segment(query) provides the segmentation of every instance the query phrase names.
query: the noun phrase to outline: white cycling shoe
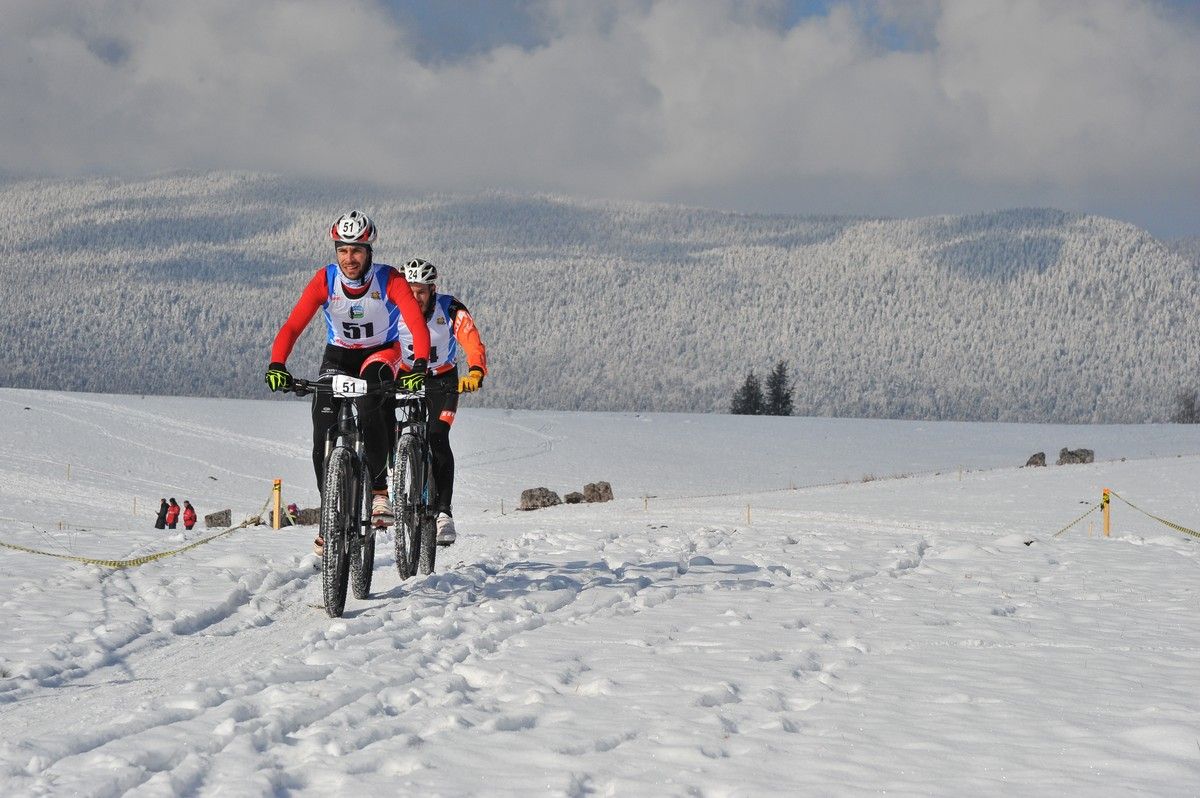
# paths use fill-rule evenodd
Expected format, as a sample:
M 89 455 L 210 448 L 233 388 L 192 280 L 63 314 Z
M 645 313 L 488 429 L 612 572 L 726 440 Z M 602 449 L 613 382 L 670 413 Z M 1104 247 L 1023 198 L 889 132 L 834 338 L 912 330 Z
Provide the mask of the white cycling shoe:
M 389 526 L 395 521 L 391 503 L 387 495 L 383 494 L 375 494 L 372 500 L 372 525 L 378 528 Z
M 453 518 L 445 512 L 439 512 L 436 517 L 437 535 L 436 541 L 439 546 L 447 546 L 453 544 L 456 540 L 456 532 Z

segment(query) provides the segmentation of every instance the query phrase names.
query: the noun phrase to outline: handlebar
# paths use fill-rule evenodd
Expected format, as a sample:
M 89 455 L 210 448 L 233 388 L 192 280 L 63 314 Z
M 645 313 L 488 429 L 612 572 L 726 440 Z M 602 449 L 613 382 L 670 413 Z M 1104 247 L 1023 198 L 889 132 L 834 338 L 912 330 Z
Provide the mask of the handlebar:
M 335 375 L 331 378 L 312 380 L 301 378 L 294 378 L 288 391 L 300 397 L 306 396 L 310 393 L 332 393 L 343 398 L 384 395 L 391 393 L 398 399 L 423 398 L 425 394 L 424 387 L 415 391 L 410 391 L 401 386 L 398 381 L 388 380 L 369 387 L 366 380 L 345 375 Z
M 367 380 L 347 375 L 333 375 L 324 379 L 312 380 L 293 377 L 291 386 L 285 390 L 301 397 L 320 392 L 333 393 L 344 398 L 392 393 L 398 399 L 425 397 L 425 388 L 412 391 L 403 388 L 398 380 L 387 380 L 367 388 Z M 337 388 L 334 382 L 339 378 L 349 379 L 363 385 L 351 392 Z M 455 392 L 461 394 L 456 385 Z

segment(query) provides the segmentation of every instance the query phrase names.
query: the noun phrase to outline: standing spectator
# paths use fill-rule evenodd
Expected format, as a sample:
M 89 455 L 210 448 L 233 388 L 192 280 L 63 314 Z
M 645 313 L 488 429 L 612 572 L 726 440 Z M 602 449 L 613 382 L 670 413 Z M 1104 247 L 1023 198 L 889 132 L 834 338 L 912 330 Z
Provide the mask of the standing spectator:
M 197 515 L 195 510 L 188 500 L 185 500 L 182 515 L 182 519 L 186 530 L 191 530 L 195 524 L 197 519 Z
M 169 529 L 176 529 L 180 511 L 180 507 L 174 498 L 170 498 L 169 505 L 166 515 L 166 522 Z
M 168 513 L 168 504 L 166 498 L 161 498 L 160 501 L 160 508 L 159 508 L 155 524 L 155 529 L 166 529 L 166 520 Z

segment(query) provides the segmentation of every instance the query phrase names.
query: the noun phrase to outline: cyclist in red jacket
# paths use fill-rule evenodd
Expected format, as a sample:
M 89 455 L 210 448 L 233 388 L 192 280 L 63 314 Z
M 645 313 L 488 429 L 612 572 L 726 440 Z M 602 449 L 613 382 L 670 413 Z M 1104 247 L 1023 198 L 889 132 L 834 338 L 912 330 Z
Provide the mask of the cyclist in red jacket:
M 416 366 L 413 371 L 418 386 L 423 380 L 429 355 L 429 336 L 423 317 L 403 274 L 389 265 L 373 262 L 373 246 L 377 238 L 377 227 L 366 214 L 356 210 L 339 216 L 330 229 L 337 261 L 317 270 L 274 340 L 265 382 L 272 391 L 290 389 L 293 380 L 285 365 L 294 344 L 318 310 L 322 310 L 327 332 L 319 378 L 342 374 L 356 375 L 373 382 L 394 379 L 393 362 L 398 358 L 402 326 L 411 333 Z M 387 457 L 392 444 L 394 403 L 366 397 L 357 399 L 373 493 L 372 518 L 376 526 L 387 526 L 394 520 L 387 494 Z M 332 396 L 325 391 L 313 395 L 313 460 L 318 489 L 323 491 L 325 433 L 337 422 Z

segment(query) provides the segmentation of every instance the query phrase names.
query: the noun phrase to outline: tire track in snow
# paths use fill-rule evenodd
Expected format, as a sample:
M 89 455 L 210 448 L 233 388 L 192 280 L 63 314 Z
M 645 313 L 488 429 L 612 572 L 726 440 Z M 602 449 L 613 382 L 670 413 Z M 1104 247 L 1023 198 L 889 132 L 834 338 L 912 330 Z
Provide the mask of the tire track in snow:
M 378 557 L 376 601 L 336 622 L 307 608 L 302 593 L 315 590 L 319 578 L 272 579 L 265 571 L 231 589 L 220 601 L 172 619 L 173 636 L 146 655 L 130 656 L 129 669 L 166 674 L 165 661 L 185 662 L 202 655 L 219 673 L 174 692 L 154 695 L 160 709 L 145 708 L 132 717 L 106 724 L 83 741 L 40 739 L 25 755 L 38 766 L 28 776 L 39 780 L 61 762 L 67 771 L 80 772 L 75 757 L 114 757 L 129 764 L 102 783 L 113 790 L 164 781 L 166 771 L 187 762 L 189 784 L 204 783 L 209 771 L 251 741 L 259 776 L 271 783 L 339 752 L 338 767 L 369 768 L 371 747 L 400 736 L 414 752 L 443 735 L 456 733 L 475 711 L 491 712 L 490 729 L 499 732 L 536 731 L 538 714 L 521 710 L 491 667 L 526 636 L 548 628 L 584 627 L 670 607 L 671 602 L 713 590 L 798 588 L 805 594 L 827 593 L 818 575 L 793 576 L 793 569 L 773 563 L 721 565 L 714 560 L 744 537 L 740 531 L 703 526 L 684 533 L 653 526 L 633 533 L 609 533 L 597 542 L 591 534 L 534 532 L 504 542 L 473 564 L 387 587 L 389 556 Z M 777 666 L 791 670 L 793 682 L 818 684 L 823 691 L 852 693 L 854 685 L 840 676 L 865 649 L 826 630 L 812 630 L 816 642 L 794 663 L 781 656 Z M 736 735 L 740 685 L 726 682 L 697 692 L 697 705 L 721 714 Z M 923 542 L 891 563 L 830 583 L 829 589 L 859 590 L 865 578 L 913 571 L 925 551 Z M 302 641 L 256 668 L 238 660 L 259 646 L 245 635 L 261 635 L 266 639 Z M 162 742 L 196 737 L 186 729 L 222 729 L 201 752 Z M 794 714 L 815 698 L 781 701 L 780 723 L 798 723 Z M 587 744 L 593 750 L 608 750 L 635 738 L 619 733 Z M 564 689 L 579 681 L 582 665 L 558 675 Z M 561 562 L 565 552 L 581 548 L 592 553 L 585 560 Z M 278 606 L 249 606 L 264 591 Z M 225 639 L 229 657 L 218 655 L 210 640 Z M 587 682 L 584 689 L 606 691 L 603 683 Z M 419 767 L 418 760 L 404 760 L 394 767 Z M 155 749 L 153 758 L 136 752 Z
M 281 757 L 299 739 L 329 740 L 327 728 L 355 719 L 355 747 L 369 746 L 373 738 L 390 738 L 395 722 L 378 696 L 401 683 L 414 685 L 406 712 L 421 706 L 433 709 L 474 687 L 454 669 L 466 662 L 494 655 L 521 635 L 551 623 L 579 623 L 602 614 L 635 613 L 658 606 L 676 594 L 664 591 L 661 599 L 646 600 L 638 594 L 685 573 L 678 560 L 610 566 L 599 562 L 582 569 L 520 559 L 534 540 L 509 541 L 489 562 L 450 573 L 436 574 L 400 589 L 406 601 L 388 610 L 331 623 L 324 631 L 310 629 L 300 656 L 309 679 L 314 668 L 322 676 L 321 711 L 271 712 L 277 692 L 307 691 L 305 680 L 276 681 L 270 667 L 257 684 L 248 684 L 244 673 L 204 680 L 167 703 L 172 709 L 147 713 L 91 737 L 82 746 L 44 744 L 40 772 L 53 770 L 54 763 L 116 747 L 123 750 L 137 738 L 161 735 L 163 728 L 226 713 L 229 703 L 250 704 L 244 731 L 261 738 L 259 744 L 282 747 Z M 154 656 L 189 658 L 188 648 L 176 642 Z M 582 603 L 577 600 L 599 590 L 616 590 L 615 599 Z M 386 672 L 387 678 L 361 681 L 363 669 Z M 515 715 L 496 723 L 520 728 L 527 720 Z M 125 776 L 114 775 L 111 787 L 130 786 Z M 201 618 L 195 628 L 217 631 L 221 621 L 206 625 Z M 276 662 L 276 677 L 297 665 Z M 182 762 L 183 750 L 165 757 L 167 762 Z M 384 668 L 377 663 L 382 658 L 395 661 Z M 254 724 L 270 716 L 269 728 Z
M 21 680 L 3 696 L 0 712 L 6 723 L 20 724 L 31 738 L 57 727 L 58 720 L 49 706 L 60 700 L 71 701 L 73 714 L 87 713 L 83 705 L 96 704 L 92 716 L 101 721 L 119 707 L 127 708 L 166 694 L 192 678 L 198 658 L 217 668 L 230 667 L 273 655 L 313 620 L 300 594 L 306 593 L 316 572 L 307 556 L 296 565 L 283 568 L 268 563 L 247 572 L 227 589 L 218 602 L 180 611 L 146 609 L 186 597 L 188 581 L 175 580 L 165 602 L 154 599 L 158 574 L 145 570 L 132 579 L 124 570 L 100 574 L 101 600 L 97 622 L 88 624 L 73 640 L 52 647 L 40 661 L 32 662 Z M 102 685 L 115 696 L 79 699 Z M 46 688 L 68 688 L 72 695 L 64 699 Z
M 502 426 L 515 430 L 541 440 L 531 446 L 510 445 L 505 447 L 473 451 L 469 459 L 465 459 L 461 465 L 456 467 L 464 471 L 500 464 L 512 463 L 533 458 L 550 453 L 556 440 L 561 439 L 544 431 L 545 427 L 537 428 L 504 419 L 497 422 Z M 511 450 L 516 450 L 517 454 L 508 454 Z
M 174 431 L 206 440 L 218 436 L 232 443 L 284 458 L 300 458 L 310 450 L 306 446 L 281 444 L 269 439 L 235 433 L 221 427 L 212 427 L 178 420 L 146 411 L 138 411 L 92 400 L 84 400 L 69 394 L 54 394 L 60 403 L 105 410 L 106 418 L 125 417 L 131 422 L 143 425 L 149 423 L 163 430 L 163 434 L 170 434 Z M 221 471 L 227 475 L 269 484 L 270 480 L 255 474 L 244 473 L 229 467 L 186 454 L 173 448 L 163 449 L 156 444 L 115 433 L 111 424 L 104 425 L 70 413 L 47 406 L 40 410 L 88 428 L 94 435 L 151 453 L 154 458 L 167 457 L 200 464 L 211 470 Z M 1 397 L 0 401 L 15 405 L 21 404 Z M 128 478 L 123 475 L 112 475 L 124 481 Z

